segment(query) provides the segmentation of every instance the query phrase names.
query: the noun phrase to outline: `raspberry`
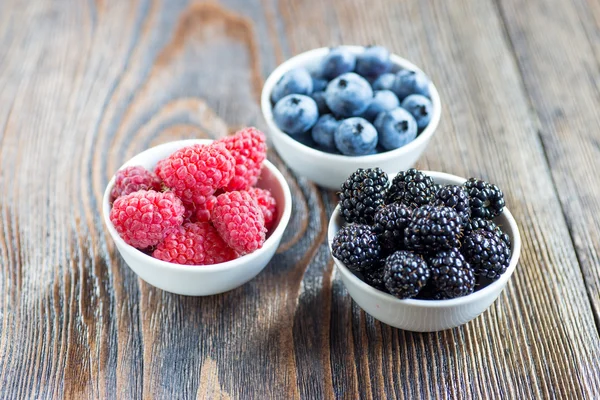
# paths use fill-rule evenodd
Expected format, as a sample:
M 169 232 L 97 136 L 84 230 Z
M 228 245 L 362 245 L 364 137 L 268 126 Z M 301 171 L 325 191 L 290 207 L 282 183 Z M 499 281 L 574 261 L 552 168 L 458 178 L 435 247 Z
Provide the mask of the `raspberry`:
M 167 262 L 190 265 L 208 265 L 217 264 L 232 260 L 237 257 L 236 253 L 225 243 L 216 230 L 210 223 L 204 222 L 197 223 L 187 223 L 175 230 L 169 232 L 163 241 L 157 246 L 152 255 L 156 258 Z
M 271 229 L 275 220 L 277 212 L 277 206 L 276 201 L 269 190 L 262 189 L 258 188 L 252 188 L 247 192 L 255 199 L 261 210 L 263 214 L 265 221 L 265 226 L 268 232 Z
M 239 131 L 234 135 L 218 140 L 217 143 L 222 143 L 231 153 L 235 159 L 235 173 L 233 178 L 226 187 L 227 191 L 246 190 L 255 185 L 261 172 L 262 164 L 266 157 L 266 153 L 267 149 L 265 135 L 257 129 L 252 127 L 248 127 Z
M 119 197 L 125 195 L 141 190 L 152 190 L 161 191 L 161 181 L 156 174 L 147 170 L 141 166 L 130 166 L 118 171 L 115 175 L 115 182 L 111 192 L 111 201 L 115 200 Z
M 231 154 L 223 145 L 217 144 L 205 145 L 197 144 L 180 149 L 167 158 L 159 162 L 156 168 L 156 173 L 163 181 L 183 202 L 188 207 L 194 209 L 201 206 L 209 200 L 216 190 L 226 186 L 232 178 L 234 173 L 235 160 Z
M 248 192 L 242 191 L 225 192 L 217 197 L 217 202 L 211 214 L 213 224 L 226 243 L 241 255 L 248 254 L 261 247 L 265 241 L 266 231 L 264 217 L 257 203 Z
M 161 242 L 169 230 L 179 226 L 183 223 L 183 216 L 185 209 L 180 199 L 170 192 L 165 193 L 141 190 L 118 198 L 114 203 L 110 213 L 110 219 L 119 234 L 125 242 L 134 247 L 141 249 L 156 245 Z
M 214 207 L 216 203 L 216 196 L 213 195 L 208 198 L 206 202 L 202 204 L 196 206 L 194 213 L 195 218 L 199 222 L 209 222 L 211 218 L 211 212 Z

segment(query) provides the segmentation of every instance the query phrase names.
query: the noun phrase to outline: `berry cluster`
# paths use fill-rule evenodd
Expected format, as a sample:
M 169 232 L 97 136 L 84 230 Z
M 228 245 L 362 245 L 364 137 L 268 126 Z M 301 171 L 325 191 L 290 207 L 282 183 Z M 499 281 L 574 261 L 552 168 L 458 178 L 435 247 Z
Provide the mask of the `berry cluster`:
M 507 269 L 511 258 L 511 240 L 492 219 L 502 213 L 505 204 L 502 191 L 496 186 L 473 177 L 462 185 L 436 185 L 431 177 L 415 169 L 399 172 L 389 184 L 387 174 L 378 168 L 357 169 L 342 185 L 339 205 L 341 214 L 348 224 L 341 228 L 334 238 L 332 245 L 333 256 L 342 262 L 368 284 L 402 299 L 408 298 L 433 299 L 437 300 L 454 298 L 470 294 L 477 288 L 499 278 Z
M 273 227 L 277 211 L 276 202 L 270 191 L 256 187 L 266 155 L 266 143 L 264 134 L 255 128 L 245 128 L 234 135 L 206 145 L 198 144 L 183 148 L 158 162 L 153 173 L 140 166 L 126 167 L 116 173 L 114 186 L 111 192 L 112 208 L 110 212 L 110 218 L 116 230 L 126 243 L 150 254 L 157 259 L 178 264 L 205 265 L 222 263 L 252 252 L 262 247 L 269 229 Z
M 433 106 L 430 97 L 430 81 L 422 72 L 398 68 L 390 60 L 390 53 L 386 48 L 379 46 L 369 46 L 357 55 L 346 47 L 332 48 L 324 58 L 317 69 L 310 72 L 304 68 L 293 69 L 284 74 L 274 87 L 271 94 L 274 120 L 279 128 L 301 143 L 325 152 L 355 156 L 374 154 L 399 148 L 414 140 L 427 126 L 431 119 Z

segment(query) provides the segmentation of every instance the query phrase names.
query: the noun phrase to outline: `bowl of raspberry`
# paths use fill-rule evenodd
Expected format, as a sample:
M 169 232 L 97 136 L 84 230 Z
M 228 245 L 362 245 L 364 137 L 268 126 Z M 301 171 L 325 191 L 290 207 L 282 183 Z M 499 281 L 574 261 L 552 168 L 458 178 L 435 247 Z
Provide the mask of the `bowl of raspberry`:
M 520 253 L 521 241 L 517 224 L 505 204 L 503 193 L 497 186 L 477 178 L 466 179 L 445 173 L 411 169 L 391 175 L 376 167 L 367 169 L 359 169 L 349 176 L 340 188 L 340 201 L 330 220 L 328 231 L 329 246 L 338 272 L 351 297 L 358 305 L 375 318 L 389 325 L 409 331 L 428 332 L 450 329 L 469 322 L 485 311 L 497 299 L 515 270 Z
M 156 146 L 138 154 L 122 166 L 108 184 L 103 197 L 103 217 L 108 230 L 126 264 L 143 280 L 163 290 L 181 295 L 202 296 L 218 294 L 241 286 L 263 270 L 276 252 L 290 217 L 292 204 L 289 187 L 285 179 L 273 164 L 266 160 L 266 143 L 264 134 L 254 128 L 245 128 L 233 135 L 219 140 L 196 139 L 176 141 Z
M 264 83 L 261 99 L 261 108 L 269 129 L 269 138 L 284 161 L 298 174 L 304 176 L 325 188 L 336 189 L 357 168 L 379 167 L 388 173 L 412 167 L 421 155 L 438 127 L 441 114 L 441 103 L 438 91 L 427 75 L 412 63 L 381 46 L 339 46 L 332 48 L 321 48 L 302 53 L 288 60 L 275 69 Z

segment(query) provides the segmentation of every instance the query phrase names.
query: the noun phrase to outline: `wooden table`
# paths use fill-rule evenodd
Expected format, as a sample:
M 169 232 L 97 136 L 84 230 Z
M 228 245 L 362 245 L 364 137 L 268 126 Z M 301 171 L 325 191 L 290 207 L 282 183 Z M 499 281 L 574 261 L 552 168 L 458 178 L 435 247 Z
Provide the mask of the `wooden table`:
M 131 1 L 3 0 L 0 6 L 0 392 L 4 398 L 239 398 L 243 399 L 340 398 L 427 398 L 600 398 L 599 338 L 600 290 L 600 176 L 600 3 L 581 0 L 360 1 L 228 0 L 188 4 L 184 1 Z M 517 271 L 502 295 L 489 311 L 463 327 L 439 333 L 419 334 L 393 329 L 369 317 L 352 302 L 334 270 L 325 240 L 327 221 L 336 197 L 289 171 L 273 150 L 268 157 L 285 173 L 294 195 L 293 217 L 276 258 L 254 281 L 226 294 L 204 298 L 181 297 L 158 290 L 139 280 L 124 264 L 104 228 L 99 203 L 107 181 L 125 160 L 152 145 L 183 138 L 222 136 L 242 125 L 265 127 L 257 100 L 265 77 L 284 59 L 311 48 L 342 43 L 380 43 L 422 66 L 438 85 L 444 106 L 441 126 L 418 167 L 492 179 L 506 191 L 508 204 L 519 223 L 524 247 Z

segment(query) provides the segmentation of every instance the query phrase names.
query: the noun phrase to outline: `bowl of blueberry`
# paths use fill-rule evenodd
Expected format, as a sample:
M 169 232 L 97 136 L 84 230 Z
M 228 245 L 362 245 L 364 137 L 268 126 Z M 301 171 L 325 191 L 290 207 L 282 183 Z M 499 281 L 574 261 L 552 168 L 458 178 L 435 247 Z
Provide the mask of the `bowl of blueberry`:
M 380 46 L 340 46 L 333 48 L 321 48 L 302 53 L 286 61 L 273 71 L 266 81 L 262 92 L 261 107 L 270 132 L 270 138 L 281 157 L 295 172 L 326 188 L 335 189 L 357 168 L 368 168 L 376 166 L 389 173 L 412 167 L 425 149 L 438 126 L 441 113 L 441 104 L 437 89 L 424 72 L 415 65 Z
M 428 332 L 453 328 L 469 322 L 487 309 L 501 293 L 516 268 L 520 252 L 521 244 L 517 223 L 505 205 L 503 193 L 496 185 L 474 178 L 466 179 L 445 173 L 422 171 L 411 169 L 389 176 L 378 167 L 354 171 L 341 186 L 340 201 L 331 218 L 328 230 L 329 247 L 337 269 L 350 295 L 358 305 L 375 318 L 394 327 L 411 331 Z

